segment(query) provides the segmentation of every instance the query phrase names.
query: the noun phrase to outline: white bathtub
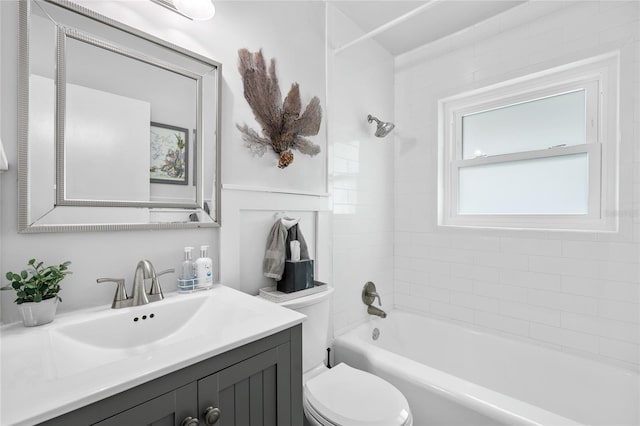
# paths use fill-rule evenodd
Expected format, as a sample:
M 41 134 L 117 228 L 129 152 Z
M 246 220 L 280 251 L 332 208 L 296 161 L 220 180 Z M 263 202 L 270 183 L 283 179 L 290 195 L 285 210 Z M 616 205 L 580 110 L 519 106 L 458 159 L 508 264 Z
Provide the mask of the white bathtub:
M 386 319 L 374 318 L 336 339 L 334 343 L 335 360 L 373 373 L 391 382 L 407 397 L 417 426 L 436 425 L 565 425 L 586 424 L 614 426 L 623 425 L 638 425 L 640 421 L 640 375 L 634 372 L 526 343 L 476 331 L 440 321 L 399 311 L 391 311 Z M 371 336 L 374 328 L 379 328 L 380 336 L 375 342 Z

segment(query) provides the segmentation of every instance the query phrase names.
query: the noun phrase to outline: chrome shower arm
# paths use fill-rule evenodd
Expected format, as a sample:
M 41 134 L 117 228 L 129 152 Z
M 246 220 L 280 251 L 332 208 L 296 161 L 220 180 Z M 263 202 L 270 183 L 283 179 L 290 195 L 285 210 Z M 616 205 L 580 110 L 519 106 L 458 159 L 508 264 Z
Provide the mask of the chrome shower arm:
M 377 118 L 369 114 L 367 118 L 369 123 L 372 123 L 374 121 L 379 124 L 381 124 L 381 121 Z

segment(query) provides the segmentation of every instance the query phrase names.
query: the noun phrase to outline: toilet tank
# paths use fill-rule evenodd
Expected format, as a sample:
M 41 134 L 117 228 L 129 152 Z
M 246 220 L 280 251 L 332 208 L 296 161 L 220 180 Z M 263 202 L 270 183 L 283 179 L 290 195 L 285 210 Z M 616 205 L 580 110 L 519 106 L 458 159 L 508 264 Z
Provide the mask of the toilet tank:
M 303 349 L 303 372 L 306 372 L 315 367 L 325 362 L 327 353 L 326 349 L 329 335 L 330 297 L 334 290 L 333 288 L 329 287 L 325 291 L 279 303 L 280 305 L 297 311 L 307 316 L 302 325 Z

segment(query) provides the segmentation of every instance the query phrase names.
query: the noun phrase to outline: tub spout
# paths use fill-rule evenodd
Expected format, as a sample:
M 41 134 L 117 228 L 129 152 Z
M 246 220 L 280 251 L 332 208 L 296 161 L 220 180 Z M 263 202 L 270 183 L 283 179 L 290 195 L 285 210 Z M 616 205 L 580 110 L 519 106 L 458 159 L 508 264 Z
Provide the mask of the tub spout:
M 380 317 L 382 318 L 386 318 L 387 314 L 382 310 L 374 306 L 369 305 L 367 308 L 367 313 L 371 315 L 375 315 Z

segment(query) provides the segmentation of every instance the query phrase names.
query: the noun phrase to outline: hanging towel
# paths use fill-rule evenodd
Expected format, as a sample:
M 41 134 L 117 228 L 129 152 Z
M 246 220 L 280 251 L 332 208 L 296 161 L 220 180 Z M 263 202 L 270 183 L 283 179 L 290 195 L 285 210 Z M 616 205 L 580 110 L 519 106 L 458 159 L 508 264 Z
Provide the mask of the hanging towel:
M 288 230 L 281 219 L 274 223 L 268 235 L 264 259 L 263 260 L 263 272 L 264 276 L 275 279 L 277 281 L 281 280 L 286 259 L 290 259 L 290 242 L 297 239 L 300 243 L 300 259 L 309 259 L 308 249 L 303 236 L 297 224 L 293 225 Z

